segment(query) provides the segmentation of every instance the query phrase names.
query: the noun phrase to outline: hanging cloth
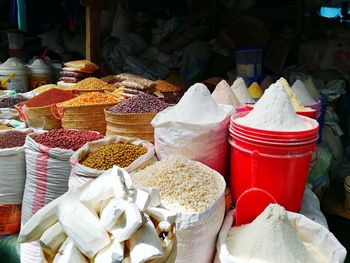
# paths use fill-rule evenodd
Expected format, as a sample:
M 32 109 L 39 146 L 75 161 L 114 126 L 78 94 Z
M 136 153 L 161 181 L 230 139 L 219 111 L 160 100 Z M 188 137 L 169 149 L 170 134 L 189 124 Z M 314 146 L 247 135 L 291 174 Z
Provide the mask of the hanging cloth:
M 18 26 L 19 30 L 26 31 L 27 31 L 27 15 L 26 4 L 26 0 L 17 0 L 17 8 Z

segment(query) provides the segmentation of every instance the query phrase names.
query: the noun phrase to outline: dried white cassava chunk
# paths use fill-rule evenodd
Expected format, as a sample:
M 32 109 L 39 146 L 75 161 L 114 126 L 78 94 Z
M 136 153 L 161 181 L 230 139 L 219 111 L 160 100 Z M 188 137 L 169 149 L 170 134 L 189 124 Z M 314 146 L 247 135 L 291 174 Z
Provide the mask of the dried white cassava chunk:
M 53 263 L 88 263 L 88 262 L 87 258 L 83 255 L 69 238 L 68 237 L 64 243 L 63 243 L 55 257 Z
M 149 207 L 147 210 L 151 217 L 159 222 L 161 221 L 165 221 L 169 223 L 170 224 L 174 224 L 176 220 L 177 213 L 173 211 L 168 210 L 164 208 L 158 207 Z
M 89 258 L 93 258 L 97 252 L 110 243 L 110 239 L 108 234 L 100 222 L 96 217 L 89 209 L 74 196 L 72 198 L 68 198 L 63 202 L 58 205 L 57 210 L 57 215 L 62 227 L 69 238 L 70 238 L 83 254 Z
M 117 224 L 116 225 L 111 231 L 112 234 L 117 241 L 121 242 L 129 239 L 142 224 L 142 217 L 138 208 L 134 203 L 129 203 L 121 217 L 117 220 Z
M 57 222 L 56 209 L 57 205 L 64 199 L 67 194 L 63 194 L 63 195 L 56 199 L 51 202 L 36 212 L 27 222 L 21 230 L 17 242 L 22 243 L 31 242 L 40 239 L 45 230 Z
M 151 200 L 151 198 L 150 194 L 143 190 L 139 189 L 135 189 L 134 192 L 133 197 L 133 201 L 138 207 L 141 211 L 145 211 L 150 204 Z
M 101 250 L 99 251 L 94 260 L 94 263 L 108 263 L 117 261 L 118 262 L 122 261 L 124 257 L 124 242 L 118 242 L 114 240 L 116 239 L 112 239 L 112 242 L 107 246 Z
M 142 225 L 135 233 L 130 240 L 130 255 L 132 263 L 142 263 L 155 258 L 162 257 L 163 255 L 163 250 L 158 236 L 154 226 L 150 218 L 147 216 L 147 223 Z
M 115 227 L 119 218 L 125 210 L 128 204 L 128 202 L 120 198 L 113 198 L 115 199 L 111 199 L 109 203 L 107 204 L 103 210 L 100 215 L 100 221 L 104 227 L 107 231 L 111 231 L 113 227 Z
M 55 255 L 64 241 L 65 241 L 67 237 L 61 226 L 59 222 L 57 222 L 52 226 L 45 231 L 41 237 L 39 242 L 41 247 L 45 253 L 51 256 Z

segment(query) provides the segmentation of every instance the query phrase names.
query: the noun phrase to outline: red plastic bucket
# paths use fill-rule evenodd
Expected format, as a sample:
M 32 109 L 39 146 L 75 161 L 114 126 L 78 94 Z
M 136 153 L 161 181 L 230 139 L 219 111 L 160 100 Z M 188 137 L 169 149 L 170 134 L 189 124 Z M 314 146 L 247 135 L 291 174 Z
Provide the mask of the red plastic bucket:
M 315 121 L 313 128 L 309 130 L 300 132 L 277 132 L 258 130 L 242 126 L 240 130 L 236 129 L 237 126 L 230 125 L 230 136 L 231 154 L 230 163 L 231 169 L 230 176 L 232 196 L 235 203 L 242 193 L 252 188 L 259 188 L 271 194 L 277 202 L 290 211 L 299 212 L 302 200 L 312 154 L 316 149 L 318 135 L 317 131 L 318 125 Z M 268 135 L 274 135 L 273 141 L 265 140 L 262 136 L 265 132 Z M 257 138 L 250 134 L 251 131 L 258 131 L 262 134 Z M 243 132 L 246 128 L 246 133 Z M 288 142 L 287 138 L 291 139 Z

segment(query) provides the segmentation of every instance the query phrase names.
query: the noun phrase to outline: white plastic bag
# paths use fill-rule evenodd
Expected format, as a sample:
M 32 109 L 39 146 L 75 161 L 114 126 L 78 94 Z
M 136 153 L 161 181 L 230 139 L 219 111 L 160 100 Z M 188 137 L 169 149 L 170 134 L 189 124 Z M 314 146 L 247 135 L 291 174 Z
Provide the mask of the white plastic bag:
M 195 124 L 171 121 L 165 122 L 160 122 L 161 115 L 165 113 L 169 110 L 169 108 L 158 114 L 152 122 L 153 128 L 154 126 L 155 146 L 158 159 L 161 159 L 173 154 L 181 155 L 192 160 L 198 161 L 219 172 L 220 174 L 225 175 L 226 173 L 228 142 L 228 125 L 232 111 L 232 106 L 224 105 L 220 105 L 227 109 L 227 117 L 221 122 L 201 124 Z
M 73 154 L 70 160 L 72 168 L 71 174 L 69 180 L 69 189 L 73 189 L 93 180 L 103 174 L 106 171 L 90 168 L 79 163 L 80 160 L 87 154 L 98 149 L 103 146 L 113 143 L 128 143 L 136 145 L 141 145 L 147 149 L 146 153 L 138 158 L 127 167 L 125 169 L 129 172 L 138 171 L 136 170 L 142 169 L 154 162 L 155 153 L 154 146 L 150 143 L 146 141 L 141 140 L 134 138 L 130 138 L 119 136 L 110 136 L 103 139 L 94 142 L 90 142 L 86 144 L 81 148 Z
M 26 168 L 24 146 L 20 147 L 8 148 L 0 149 L 0 169 L 1 167 L 0 176 L 0 212 L 2 219 L 0 222 L 0 236 L 3 235 L 13 234 L 20 229 L 20 214 L 26 176 Z M 26 133 L 31 132 L 29 128 Z
M 25 148 L 25 153 L 27 172 L 24 194 L 23 193 L 22 216 L 21 223 L 23 225 L 41 208 L 64 193 L 68 190 L 68 181 L 71 169 L 69 160 L 74 151 L 55 148 L 50 148 L 37 143 L 30 137 L 34 134 L 29 134 L 26 139 Z M 24 263 L 41 262 L 40 248 L 37 242 L 26 244 L 21 244 L 21 262 Z
M 205 211 L 198 213 L 177 213 L 176 225 L 177 245 L 177 252 L 176 263 L 211 263 L 213 259 L 215 251 L 215 245 L 218 233 L 219 232 L 223 221 L 225 210 L 225 200 L 224 196 L 225 190 L 225 183 L 223 178 L 218 174 L 223 182 L 223 188 L 220 197 Z
M 343 263 L 347 254 L 345 249 L 328 229 L 321 225 L 315 222 L 300 214 L 289 212 L 287 212 L 289 220 L 291 224 L 295 230 L 298 237 L 304 242 L 310 243 L 314 245 L 319 248 L 323 254 L 328 258 L 328 262 L 337 263 Z M 234 210 L 228 213 L 225 219 L 219 234 L 216 246 L 217 250 L 217 256 L 214 262 L 217 263 L 241 263 L 242 261 L 230 254 L 226 245 L 226 239 L 231 227 L 234 222 L 235 215 Z

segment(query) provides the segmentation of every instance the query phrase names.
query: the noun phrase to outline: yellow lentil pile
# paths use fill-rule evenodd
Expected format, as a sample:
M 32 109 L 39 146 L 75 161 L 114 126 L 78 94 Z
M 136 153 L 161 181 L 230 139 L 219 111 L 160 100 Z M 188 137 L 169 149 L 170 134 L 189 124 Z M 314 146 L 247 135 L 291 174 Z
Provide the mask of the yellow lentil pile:
M 111 90 L 115 89 L 115 87 L 97 78 L 93 77 L 89 77 L 80 81 L 75 85 L 72 88 L 76 90 Z
M 0 124 L 0 130 L 6 130 L 13 129 L 13 127 L 9 125 L 5 124 Z
M 54 88 L 56 89 L 60 89 L 59 88 L 57 85 L 51 84 L 46 84 L 48 85 L 44 85 L 40 86 L 37 88 L 31 91 L 34 93 L 37 95 L 38 95 Z
M 118 99 L 110 95 L 104 93 L 96 92 L 90 92 L 81 95 L 75 98 L 59 104 L 57 105 L 62 107 L 71 106 L 88 105 L 99 104 L 118 103 L 119 101 Z
M 87 155 L 80 163 L 85 166 L 99 170 L 107 170 L 111 168 L 115 165 L 119 167 L 127 167 L 138 158 L 147 152 L 147 149 L 140 145 L 127 144 L 123 143 L 117 143 L 115 144 L 111 144 L 100 147 L 99 149 Z
M 221 176 L 217 174 L 212 170 L 198 163 L 177 155 L 171 155 L 142 170 L 132 174 L 132 182 L 137 187 L 149 187 L 158 189 L 162 201 L 162 205 L 171 210 L 179 212 L 201 212 L 205 210 L 214 202 L 218 199 L 220 195 L 224 192 L 225 186 Z

